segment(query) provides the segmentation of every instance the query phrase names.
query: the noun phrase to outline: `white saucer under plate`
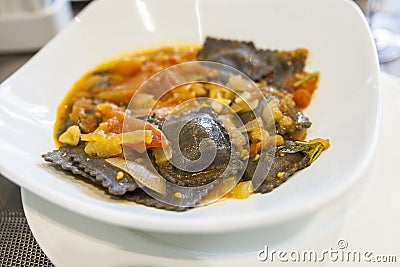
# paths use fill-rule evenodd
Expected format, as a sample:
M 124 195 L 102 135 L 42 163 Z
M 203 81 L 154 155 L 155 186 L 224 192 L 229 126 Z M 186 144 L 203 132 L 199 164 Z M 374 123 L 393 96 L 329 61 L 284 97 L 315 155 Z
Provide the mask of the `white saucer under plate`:
M 366 260 L 370 260 L 368 266 L 382 265 L 375 261 L 384 259 L 378 256 L 393 256 L 384 258 L 397 263 L 386 263 L 386 266 L 398 266 L 400 259 L 400 246 L 398 240 L 400 236 L 400 210 L 397 205 L 400 201 L 400 183 L 397 166 L 400 158 L 398 136 L 400 129 L 398 122 L 400 111 L 400 79 L 384 74 L 382 78 L 383 110 L 382 130 L 374 160 L 365 174 L 368 178 L 363 180 L 347 198 L 326 208 L 318 213 L 278 227 L 266 227 L 249 231 L 212 235 L 164 234 L 132 230 L 108 224 L 79 215 L 45 200 L 23 189 L 22 196 L 25 213 L 32 231 L 41 247 L 56 266 L 231 266 L 254 266 L 269 264 L 275 266 L 282 262 L 275 256 L 274 260 L 270 257 L 264 262 L 260 261 L 257 254 L 268 245 L 269 252 L 282 250 L 289 253 L 294 250 L 302 253 L 306 250 L 314 250 L 320 256 L 324 250 L 335 250 L 346 253 L 356 251 L 370 255 L 367 259 L 361 258 L 360 264 L 327 257 L 320 263 L 324 266 L 335 266 L 364 265 Z M 296 262 L 295 266 L 307 266 L 310 262 Z M 281 259 L 287 259 L 289 263 L 294 264 L 287 254 Z

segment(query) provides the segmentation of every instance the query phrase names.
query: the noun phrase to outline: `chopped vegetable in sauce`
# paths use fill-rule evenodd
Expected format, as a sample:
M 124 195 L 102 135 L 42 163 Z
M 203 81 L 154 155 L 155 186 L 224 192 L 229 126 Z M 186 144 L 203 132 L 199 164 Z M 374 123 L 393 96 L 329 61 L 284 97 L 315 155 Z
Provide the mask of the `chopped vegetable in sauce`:
M 322 139 L 306 140 L 307 129 L 311 127 L 310 119 L 302 112 L 311 102 L 320 78 L 319 71 L 307 72 L 305 68 L 308 51 L 303 48 L 287 51 L 257 49 L 254 43 L 217 39 L 208 37 L 202 47 L 187 46 L 165 47 L 124 56 L 104 63 L 89 72 L 76 82 L 59 106 L 54 131 L 57 149 L 42 156 L 45 160 L 101 188 L 113 196 L 149 206 L 169 210 L 182 211 L 188 208 L 165 204 L 144 193 L 140 186 L 144 186 L 162 195 L 169 188 L 165 181 L 184 187 L 206 186 L 219 177 L 229 177 L 240 175 L 240 181 L 225 197 L 244 199 L 255 193 L 267 193 L 283 183 L 296 172 L 309 166 L 329 147 L 329 141 Z M 220 72 L 198 66 L 192 83 L 185 83 L 184 74 L 172 74 L 147 91 L 136 93 L 139 87 L 152 75 L 171 66 L 196 60 L 205 60 L 227 64 L 245 73 L 257 84 L 259 91 L 246 86 L 241 76 L 231 76 L 224 87 L 213 83 L 196 82 L 197 78 L 219 78 Z M 190 161 L 199 162 L 203 153 L 213 152 L 204 140 L 215 145 L 215 159 L 208 167 L 199 171 L 187 171 L 176 166 L 191 165 Z M 254 189 L 251 180 L 257 167 L 262 165 L 273 157 L 270 171 L 264 174 L 264 181 Z M 159 87 L 172 85 L 182 82 L 181 86 L 174 87 L 165 94 L 159 97 Z M 165 127 L 177 128 L 180 124 L 184 125 L 177 140 Z M 140 160 L 141 155 L 148 155 L 156 173 L 152 171 Z M 239 118 L 240 126 L 227 111 L 227 106 Z M 176 191 L 175 198 L 184 201 L 185 195 Z M 269 158 L 264 156 L 263 151 L 275 151 Z M 198 195 L 194 201 L 200 201 L 208 196 Z M 129 154 L 139 157 L 134 161 L 128 159 Z M 177 159 L 177 151 L 183 154 L 183 158 Z M 273 135 L 268 125 L 273 125 Z M 262 115 L 258 119 L 254 111 Z M 229 164 L 230 172 L 225 171 Z M 213 190 L 211 184 L 208 193 Z M 152 114 L 146 113 L 151 108 Z M 133 110 L 127 107 L 134 106 Z

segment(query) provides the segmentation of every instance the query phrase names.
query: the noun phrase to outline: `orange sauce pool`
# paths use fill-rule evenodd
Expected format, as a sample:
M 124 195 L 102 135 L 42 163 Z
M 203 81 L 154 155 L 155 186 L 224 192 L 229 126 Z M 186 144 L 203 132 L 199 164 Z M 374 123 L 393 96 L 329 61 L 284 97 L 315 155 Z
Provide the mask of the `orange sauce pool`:
M 91 103 L 98 101 L 103 101 L 110 102 L 119 106 L 126 107 L 137 88 L 148 78 L 159 71 L 173 65 L 189 61 L 195 60 L 200 47 L 196 46 L 183 45 L 175 47 L 163 47 L 155 49 L 144 50 L 114 58 L 100 64 L 82 76 L 70 89 L 58 107 L 54 129 L 53 136 L 56 146 L 59 147 L 58 137 L 63 128 L 67 124 L 81 124 L 85 121 L 89 124 L 95 120 L 95 116 L 89 117 Z M 83 125 L 82 129 L 91 129 L 88 125 Z

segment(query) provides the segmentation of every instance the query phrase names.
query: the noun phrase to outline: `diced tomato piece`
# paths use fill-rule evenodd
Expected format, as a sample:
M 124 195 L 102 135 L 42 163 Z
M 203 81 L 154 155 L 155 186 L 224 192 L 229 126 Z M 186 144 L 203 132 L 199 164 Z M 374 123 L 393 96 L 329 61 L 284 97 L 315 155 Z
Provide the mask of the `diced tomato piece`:
M 131 148 L 137 152 L 140 153 L 144 153 L 147 149 L 145 145 L 144 146 L 144 142 L 139 142 L 141 143 L 128 144 L 124 144 L 124 146 Z
M 164 135 L 161 131 L 150 124 L 146 124 L 145 130 L 151 130 L 153 134 L 152 142 L 150 144 L 146 144 L 146 149 L 153 148 L 159 148 L 164 146 L 162 145 L 168 145 L 168 141 Z

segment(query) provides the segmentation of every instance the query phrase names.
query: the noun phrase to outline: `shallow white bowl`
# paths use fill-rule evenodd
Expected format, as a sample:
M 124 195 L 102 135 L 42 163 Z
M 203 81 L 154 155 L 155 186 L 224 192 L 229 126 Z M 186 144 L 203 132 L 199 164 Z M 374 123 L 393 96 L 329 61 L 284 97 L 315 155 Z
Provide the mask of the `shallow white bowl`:
M 165 232 L 188 233 L 224 232 L 279 223 L 316 211 L 356 187 L 364 169 L 373 155 L 378 133 L 380 109 L 379 72 L 376 54 L 368 26 L 360 11 L 353 2 L 342 0 L 305 0 L 301 1 L 279 0 L 260 1 L 254 0 L 171 0 L 167 1 L 121 0 L 115 1 L 102 0 L 94 2 L 76 18 L 70 26 L 56 37 L 31 60 L 0 86 L 0 172 L 19 185 L 53 202 L 78 213 L 110 223 L 137 229 Z M 331 147 L 309 168 L 298 173 L 294 177 L 271 193 L 255 195 L 245 200 L 226 200 L 210 206 L 191 210 L 183 213 L 168 212 L 130 203 L 121 203 L 108 199 L 106 195 L 90 186 L 54 171 L 41 159 L 41 154 L 54 148 L 52 134 L 56 108 L 73 83 L 87 71 L 106 59 L 143 48 L 177 44 L 201 44 L 206 36 L 211 36 L 254 41 L 258 47 L 282 49 L 307 48 L 311 54 L 307 68 L 311 71 L 317 70 L 321 72 L 321 82 L 311 105 L 305 112 L 313 122 L 308 138 L 321 137 L 331 139 Z

